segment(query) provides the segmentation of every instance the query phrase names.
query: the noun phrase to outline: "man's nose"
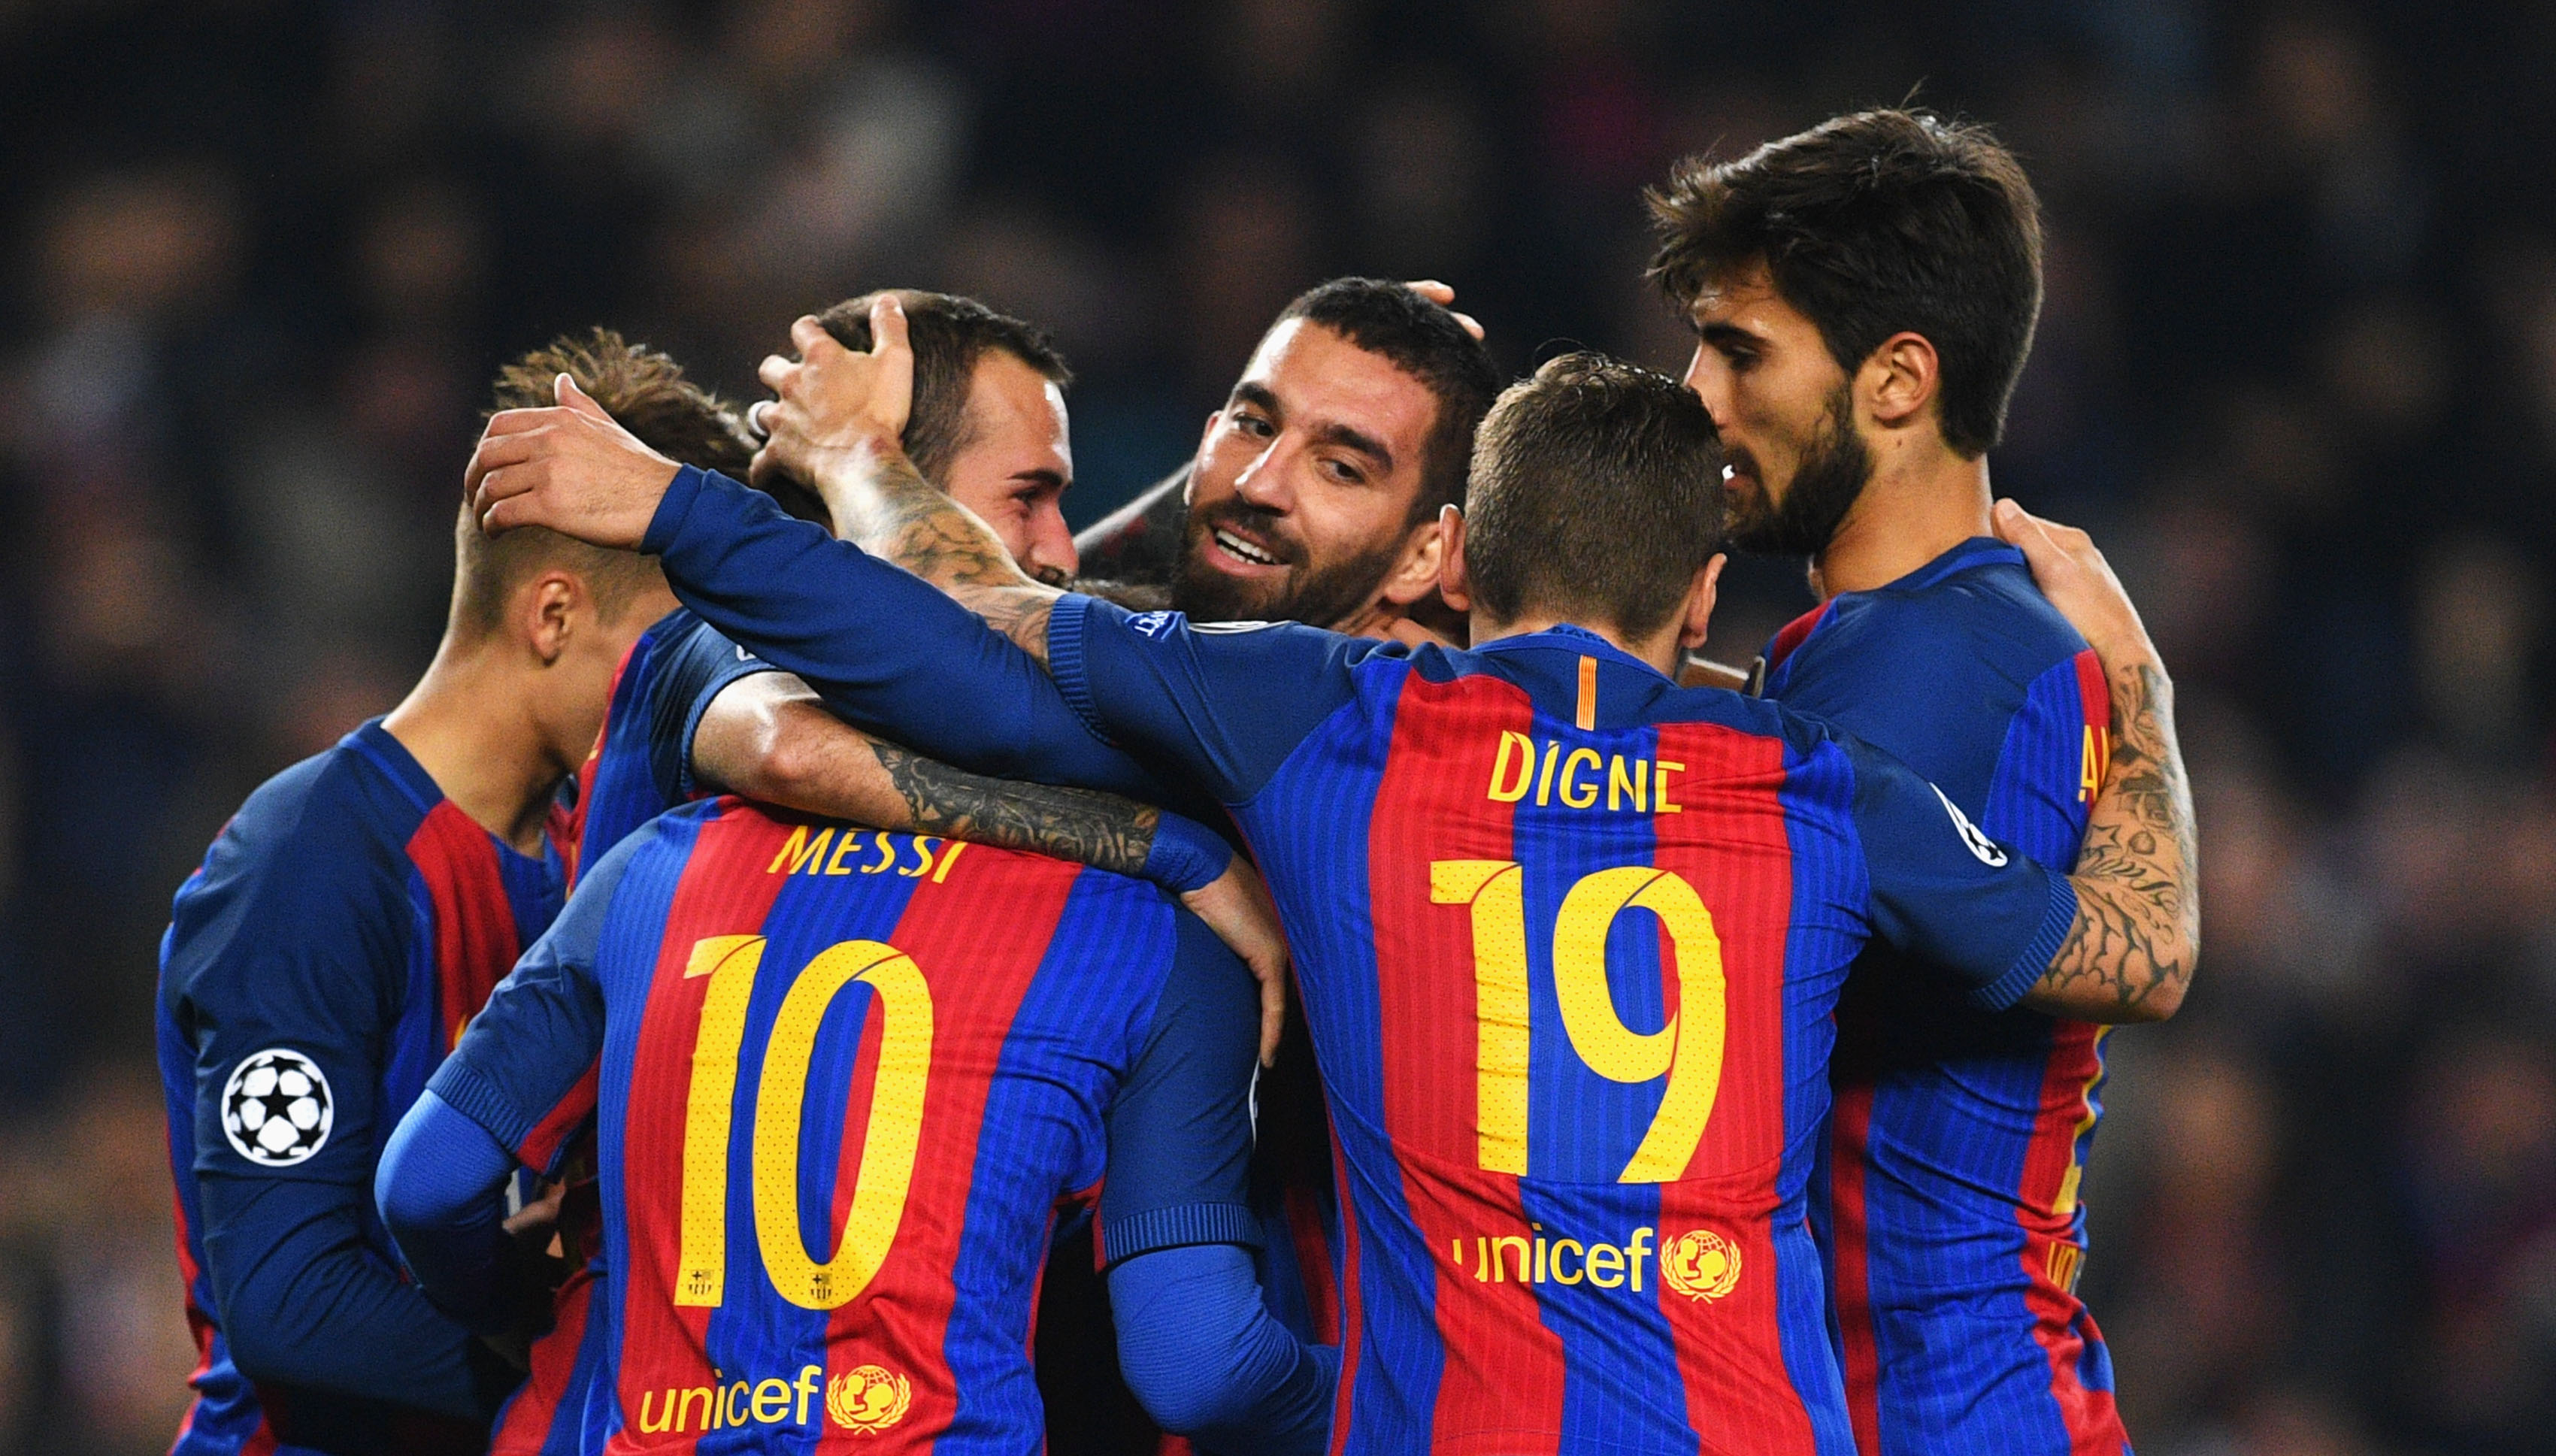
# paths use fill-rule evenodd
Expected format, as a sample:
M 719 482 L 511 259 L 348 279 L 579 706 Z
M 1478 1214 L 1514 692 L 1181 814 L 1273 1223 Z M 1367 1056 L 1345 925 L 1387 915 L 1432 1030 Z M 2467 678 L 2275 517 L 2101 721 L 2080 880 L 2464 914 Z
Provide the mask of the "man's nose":
M 1283 514 L 1291 508 L 1293 501 L 1291 466 L 1301 454 L 1287 434 L 1282 432 L 1268 443 L 1267 447 L 1247 464 L 1234 481 L 1236 494 L 1247 503 L 1266 511 Z
M 1726 393 L 1725 389 L 1726 371 L 1721 367 L 1720 356 L 1707 347 L 1700 344 L 1693 353 L 1683 379 L 1686 386 L 1698 395 L 1718 428 L 1726 427 L 1728 421 Z
M 1041 508 L 1030 523 L 1029 560 L 1024 563 L 1034 575 L 1047 579 L 1051 577 L 1069 579 L 1078 573 L 1080 562 L 1072 532 L 1058 507 L 1051 502 Z

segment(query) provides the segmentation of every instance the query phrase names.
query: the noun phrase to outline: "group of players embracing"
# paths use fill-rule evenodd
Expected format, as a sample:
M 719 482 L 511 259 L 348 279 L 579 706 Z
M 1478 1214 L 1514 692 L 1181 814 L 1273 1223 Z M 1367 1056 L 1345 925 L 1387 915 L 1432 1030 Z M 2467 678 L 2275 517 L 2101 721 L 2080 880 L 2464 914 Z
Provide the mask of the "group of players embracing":
M 1306 292 L 1267 331 L 1183 471 L 1077 543 L 1057 507 L 1072 474 L 1063 361 L 1035 327 L 961 298 L 884 291 L 796 321 L 749 420 L 615 334 L 564 341 L 509 368 L 466 477 L 451 619 L 434 666 L 399 707 L 253 793 L 179 893 L 163 955 L 160 1034 L 198 1392 L 177 1452 L 999 1451 L 1621 1453 L 2124 1452 L 2103 1338 L 2075 1294 L 2106 1026 L 2172 1016 L 2198 954 L 2193 823 L 2163 665 L 2085 536 L 1992 501 L 1987 466 L 2041 303 L 2037 204 L 2015 160 L 1981 129 L 1888 109 L 1844 116 L 1733 161 L 1684 163 L 1649 196 L 1661 239 L 1651 274 L 1700 338 L 1685 381 L 1582 351 L 1507 387 L 1445 287 L 1343 278 Z M 1807 555 L 1820 604 L 1738 674 L 1698 658 L 1726 547 Z

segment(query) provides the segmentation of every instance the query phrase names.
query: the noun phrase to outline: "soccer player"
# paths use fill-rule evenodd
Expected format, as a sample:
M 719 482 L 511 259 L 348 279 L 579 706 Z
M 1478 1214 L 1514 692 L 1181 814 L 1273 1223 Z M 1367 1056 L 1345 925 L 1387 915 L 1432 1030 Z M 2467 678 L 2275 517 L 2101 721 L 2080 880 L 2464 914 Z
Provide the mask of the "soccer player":
M 1766 694 L 1888 750 L 1936 785 L 1991 837 L 2054 869 L 2075 863 L 2109 755 L 2112 709 L 2096 655 L 2033 585 L 2022 553 L 1994 539 L 1987 460 L 2028 349 L 2042 293 L 2036 200 L 2019 164 L 1984 131 L 1902 109 L 1845 115 L 1731 162 L 1683 164 L 1652 199 L 1663 237 L 1653 272 L 1701 336 L 1687 379 L 1714 416 L 1730 462 L 1726 496 L 1739 548 L 1809 555 L 1821 605 L 1779 633 L 1764 654 Z M 2099 1116 L 2104 1027 L 2029 1007 L 1983 1010 L 1948 993 L 1941 975 L 1877 944 L 1858 963 L 1840 1006 L 1833 1116 L 1821 1209 L 1849 1397 L 1863 1454 L 1973 1450 L 2064 1453 L 2126 1450 L 2103 1337 L 2074 1291 L 2086 1245 L 2081 1178 Z
M 1443 508 L 1461 498 L 1473 433 L 1499 383 L 1476 322 L 1447 307 L 1453 294 L 1442 286 L 1341 278 L 1305 293 L 1271 325 L 1221 408 L 1209 417 L 1193 470 L 1195 506 L 1183 515 L 1186 545 L 1170 574 L 1169 602 L 1203 621 L 1253 616 L 1416 641 L 1410 614 L 1435 602 Z M 833 314 L 793 326 L 801 360 L 766 359 L 761 376 L 780 398 L 758 408 L 771 429 L 754 478 L 806 480 L 824 494 L 844 537 L 937 582 L 1029 583 L 978 536 L 934 526 L 947 507 L 897 445 L 907 425 L 904 380 L 919 392 L 930 370 L 901 362 L 907 326 L 888 298 L 872 303 L 873 331 L 851 337 Z M 1273 1066 L 1260 1088 L 1260 1185 L 1269 1222 L 1267 1284 L 1273 1304 L 1301 1335 L 1338 1339 L 1336 1205 L 1319 1093 L 1302 1047 Z M 1004 767 L 1014 777 L 1054 778 L 1072 768 L 1021 756 Z M 1064 1270 L 1056 1290 L 1070 1303 L 1076 1277 Z
M 1169 603 L 1198 620 L 1286 620 L 1358 635 L 1385 636 L 1435 591 L 1443 552 L 1441 513 L 1461 499 L 1474 429 L 1498 389 L 1498 375 L 1471 319 L 1443 305 L 1444 287 L 1349 278 L 1325 283 L 1295 300 L 1266 332 L 1222 407 L 1209 416 L 1189 478 L 1184 542 L 1169 587 Z M 767 359 L 761 372 L 780 400 L 757 408 L 773 431 L 754 478 L 759 485 L 776 475 L 809 482 L 824 494 L 846 538 L 937 580 L 975 564 L 913 527 L 937 507 L 914 493 L 915 471 L 896 454 L 902 391 L 879 387 L 880 359 L 847 339 L 831 314 L 793 325 L 801 360 Z M 892 347 L 901 347 L 902 322 L 886 319 Z M 1027 574 L 1050 586 L 1060 582 L 1032 566 Z
M 837 1441 L 875 1451 L 1041 1450 L 1045 1432 L 1028 1354 L 1034 1296 L 1057 1207 L 1098 1184 L 1111 1295 L 1130 1311 L 1121 1348 L 1131 1383 L 1160 1418 L 1237 1452 L 1318 1451 L 1327 1428 L 1337 1365 L 1289 1336 L 1262 1308 L 1245 1248 L 1256 1235 L 1244 1199 L 1257 1010 L 1251 978 L 1210 932 L 1154 886 L 1058 861 L 788 815 L 720 798 L 660 816 L 594 865 L 560 921 L 494 996 L 395 1136 L 380 1172 L 382 1215 L 429 1295 L 476 1328 L 503 1323 L 505 1243 L 492 1198 L 517 1161 L 551 1170 L 563 1112 L 584 1105 L 575 1081 L 598 1053 L 612 1449 L 813 1450 Z
M 1804 1200 L 1828 1094 L 1829 1012 L 1853 954 L 1877 935 L 1955 971 L 1976 1002 L 2106 1019 L 2155 1018 L 2182 995 L 2199 937 L 2187 791 L 2154 649 L 2098 556 L 2041 546 L 2056 599 L 2072 603 L 2110 674 L 2119 731 L 2077 875 L 2058 876 L 1986 839 L 1947 798 L 1890 758 L 1774 705 L 1675 684 L 1665 672 L 1704 636 L 1719 572 L 1721 452 L 1704 407 L 1676 381 L 1577 354 L 1505 394 L 1480 428 L 1465 515 L 1450 518 L 1446 595 L 1470 608 L 1472 652 L 1391 647 L 1291 625 L 1222 630 L 1054 592 L 1025 609 L 1036 585 L 965 591 L 1010 625 L 1009 640 L 892 567 L 781 516 L 745 487 L 660 460 L 601 428 L 518 439 L 537 419 L 494 420 L 472 467 L 490 530 L 537 523 L 659 553 L 681 596 L 733 633 L 779 654 L 831 699 L 897 723 L 957 762 L 1029 750 L 1080 764 L 1131 752 L 1201 785 L 1233 809 L 1279 899 L 1330 1102 L 1350 1250 L 1338 1450 L 1852 1450 Z
M 1275 980 L 1284 950 L 1255 879 L 1206 827 L 1114 796 L 964 775 L 850 728 L 818 706 L 808 690 L 676 607 L 642 634 L 617 671 L 603 728 L 579 772 L 575 805 L 561 842 L 572 872 L 662 811 L 718 789 L 863 824 L 1044 852 L 1153 878 L 1208 914 Z M 914 442 L 1024 558 L 1045 566 L 1059 548 L 1070 568 L 1072 546 L 1054 503 L 1070 472 L 1055 387 L 1066 367 L 1033 329 L 965 301 L 932 296 L 917 308 L 924 346 Z M 580 395 L 665 452 L 702 467 L 746 472 L 754 446 L 731 409 L 688 380 L 670 357 L 599 329 L 583 340 L 564 339 L 507 369 L 498 384 L 500 410 L 550 404 L 565 373 Z M 560 1291 L 550 1333 L 531 1348 L 529 1379 L 497 1420 L 496 1452 L 570 1452 L 600 1442 L 610 1332 L 588 1307 L 602 1269 L 589 1140 L 579 1135 L 562 1160 L 572 1185 L 561 1236 L 573 1272 Z M 823 520 L 823 503 L 774 480 L 785 503 Z M 859 313 L 867 299 L 831 311 Z
M 482 1449 L 490 1413 L 517 1378 L 510 1365 L 401 1280 L 373 1214 L 369 1190 L 383 1142 L 497 982 L 561 908 L 563 865 L 544 832 L 556 789 L 594 740 L 614 667 L 645 626 L 674 604 L 653 561 L 539 530 L 490 539 L 465 504 L 456 523 L 456 578 L 447 630 L 431 667 L 396 709 L 265 784 L 245 801 L 178 894 L 162 948 L 158 1049 L 168 1103 L 181 1266 L 199 1353 L 194 1399 L 174 1448 L 182 1456 L 273 1451 L 397 1452 Z

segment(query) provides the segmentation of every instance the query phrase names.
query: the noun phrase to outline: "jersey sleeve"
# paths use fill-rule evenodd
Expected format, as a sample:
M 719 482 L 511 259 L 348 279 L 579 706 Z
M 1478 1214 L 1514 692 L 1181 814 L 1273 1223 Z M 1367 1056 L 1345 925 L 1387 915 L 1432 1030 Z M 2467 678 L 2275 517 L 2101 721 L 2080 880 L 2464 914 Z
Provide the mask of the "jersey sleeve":
M 558 920 L 517 963 L 427 1085 L 443 1102 L 480 1126 L 528 1166 L 547 1175 L 556 1175 L 572 1130 L 593 1108 L 595 1063 L 604 1039 L 604 1003 L 594 964 L 611 902 L 631 858 L 650 838 L 643 833 L 625 837 L 581 882 Z
M 654 674 L 644 709 L 652 777 L 668 806 L 681 803 L 710 789 L 695 780 L 691 747 L 703 716 L 720 692 L 742 678 L 779 669 L 704 623 L 697 623 L 666 650 L 662 668 Z
M 1258 1245 L 1257 1225 L 1248 1206 L 1248 1171 L 1252 1143 L 1251 1095 L 1257 1054 L 1258 1013 L 1256 988 L 1247 970 L 1197 917 L 1181 910 L 1175 940 L 1175 962 L 1107 1118 L 1107 1170 L 1098 1211 L 1102 1261 L 1108 1267 L 1147 1252 L 1197 1244 Z
M 178 1010 L 194 1051 L 195 1172 L 336 1185 L 351 1192 L 369 1187 L 373 1150 L 383 1136 L 380 1051 L 400 1011 L 399 985 L 412 950 L 396 886 L 375 883 L 360 865 L 306 865 L 270 862 L 247 872 L 220 905 L 191 904 L 172 926 L 172 960 L 185 966 Z
M 1229 805 L 1248 801 L 1314 728 L 1348 700 L 1353 690 L 1349 668 L 1385 645 L 1292 623 L 1195 624 L 1179 612 L 1133 612 L 1093 597 L 1069 594 L 1057 604 L 1049 630 L 1050 667 L 1068 702 L 1096 735 L 1170 767 Z
M 398 988 L 412 945 L 402 890 L 361 857 L 332 844 L 327 853 L 248 858 L 209 867 L 210 884 L 182 899 L 170 932 L 168 993 L 193 1051 L 195 1155 L 207 1275 L 232 1356 L 253 1379 L 420 1405 L 466 1418 L 485 1418 L 492 1397 L 466 1332 L 431 1308 L 364 1238 L 375 1149 L 385 1135 L 380 1051 L 399 1014 Z
M 768 496 L 690 465 L 677 472 L 644 537 L 641 549 L 659 555 L 679 601 L 772 665 L 799 675 L 844 719 L 977 774 L 1109 790 L 1155 804 L 1178 800 L 1152 773 L 1093 733 L 1066 701 L 1039 663 L 960 605 L 913 574 L 783 513 Z
M 2002 1010 L 2016 1003 L 2037 982 L 2064 941 L 2077 912 L 2077 896 L 2068 878 L 1992 841 L 1942 791 L 1884 752 L 1845 739 L 1855 770 L 1854 820 L 1868 870 L 1872 926 L 1878 938 L 1949 968 L 1968 984 L 1970 1000 L 1985 1010 Z

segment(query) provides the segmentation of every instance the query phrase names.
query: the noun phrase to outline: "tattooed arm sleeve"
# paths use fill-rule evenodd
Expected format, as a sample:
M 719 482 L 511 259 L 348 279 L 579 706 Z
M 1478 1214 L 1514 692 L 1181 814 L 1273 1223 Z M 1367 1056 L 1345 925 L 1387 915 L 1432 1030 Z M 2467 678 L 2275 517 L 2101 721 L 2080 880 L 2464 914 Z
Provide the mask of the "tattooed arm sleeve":
M 2075 872 L 2078 911 L 2069 935 L 2023 1003 L 2043 1012 L 2101 1023 L 2161 1022 L 2177 1011 L 2192 977 L 2200 940 L 2196 835 L 2191 794 L 2173 725 L 2171 680 L 2153 660 L 2134 660 L 2109 668 L 2114 748 L 2103 791 L 2094 805 Z
M 1038 853 L 1152 880 L 1176 894 L 1188 893 L 1220 874 L 1231 855 L 1214 835 L 1154 807 L 1096 791 L 1001 780 L 970 774 L 862 733 L 834 717 L 807 685 L 788 673 L 767 672 L 728 684 L 703 715 L 692 746 L 694 773 L 699 779 L 757 800 L 881 828 L 948 837 Z
M 840 537 L 923 577 L 974 611 L 1043 664 L 1047 659 L 1047 622 L 1062 589 L 1033 579 L 1016 563 L 987 525 L 964 506 L 928 483 L 900 451 L 827 467 L 818 481 Z

